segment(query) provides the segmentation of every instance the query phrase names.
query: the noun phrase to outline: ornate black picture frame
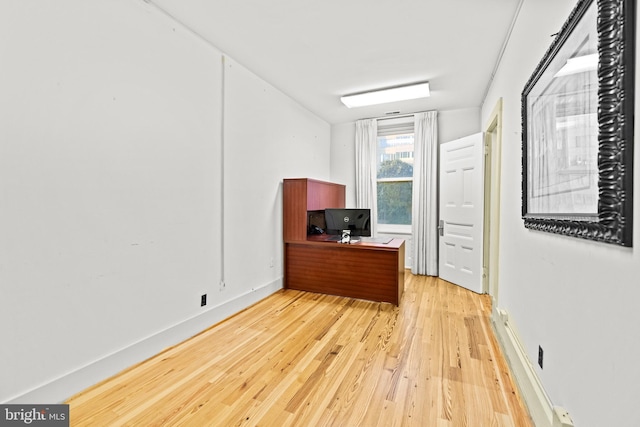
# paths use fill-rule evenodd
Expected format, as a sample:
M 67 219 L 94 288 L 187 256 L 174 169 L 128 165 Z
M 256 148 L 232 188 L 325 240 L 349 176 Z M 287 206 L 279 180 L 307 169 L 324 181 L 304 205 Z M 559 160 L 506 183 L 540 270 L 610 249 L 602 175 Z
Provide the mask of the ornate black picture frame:
M 632 247 L 633 203 L 634 87 L 635 73 L 635 0 L 580 0 L 525 86 L 522 95 L 522 214 L 526 228 Z

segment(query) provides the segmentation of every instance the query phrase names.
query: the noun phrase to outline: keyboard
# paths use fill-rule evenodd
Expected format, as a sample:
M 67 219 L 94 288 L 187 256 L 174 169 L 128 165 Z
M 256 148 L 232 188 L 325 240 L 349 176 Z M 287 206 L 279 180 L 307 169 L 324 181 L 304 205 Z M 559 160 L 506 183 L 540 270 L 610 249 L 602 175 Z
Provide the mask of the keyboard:
M 364 236 L 355 238 L 358 239 L 362 242 L 367 243 L 388 244 L 394 238 L 388 237 L 367 237 Z

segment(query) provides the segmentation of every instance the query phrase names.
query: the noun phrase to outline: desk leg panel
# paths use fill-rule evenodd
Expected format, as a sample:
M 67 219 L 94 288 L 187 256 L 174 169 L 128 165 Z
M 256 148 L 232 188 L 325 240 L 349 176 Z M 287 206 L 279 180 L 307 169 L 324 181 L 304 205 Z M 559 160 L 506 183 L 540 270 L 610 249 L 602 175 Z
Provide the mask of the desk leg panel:
M 404 278 L 404 245 L 398 250 L 387 250 L 365 249 L 340 244 L 312 245 L 290 243 L 286 245 L 285 250 L 286 263 L 285 268 L 286 284 L 288 288 L 377 301 L 389 302 L 398 305 L 401 296 Z

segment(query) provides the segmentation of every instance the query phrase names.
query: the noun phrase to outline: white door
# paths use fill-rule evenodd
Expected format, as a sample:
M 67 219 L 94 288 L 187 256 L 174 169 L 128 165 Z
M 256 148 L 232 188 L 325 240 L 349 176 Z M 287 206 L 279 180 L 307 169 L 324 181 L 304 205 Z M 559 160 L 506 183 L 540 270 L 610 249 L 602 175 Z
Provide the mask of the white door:
M 439 276 L 443 279 L 464 287 L 477 293 L 482 293 L 483 231 L 484 193 L 484 180 L 483 163 L 484 153 L 483 134 L 479 133 L 446 143 L 440 145 L 440 187 L 439 196 L 440 218 L 439 227 L 440 231 L 439 246 Z

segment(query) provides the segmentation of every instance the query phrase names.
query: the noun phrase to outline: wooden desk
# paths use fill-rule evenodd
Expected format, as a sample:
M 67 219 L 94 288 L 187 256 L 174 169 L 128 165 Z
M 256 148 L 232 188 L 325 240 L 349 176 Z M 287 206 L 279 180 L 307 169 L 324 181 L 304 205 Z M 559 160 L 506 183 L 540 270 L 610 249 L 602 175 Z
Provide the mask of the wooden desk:
M 364 243 L 344 244 L 324 241 L 320 238 L 309 237 L 309 240 L 285 243 L 285 284 L 287 288 L 390 303 L 399 305 L 404 290 L 405 250 L 404 239 L 394 239 L 386 244 Z
M 345 244 L 325 241 L 326 236 L 308 236 L 309 212 L 333 208 L 345 208 L 345 185 L 306 178 L 283 179 L 283 230 L 285 271 L 284 276 L 284 284 L 286 288 L 356 298 L 387 302 L 399 305 L 404 288 L 404 240 L 394 239 L 386 244 L 363 243 Z

